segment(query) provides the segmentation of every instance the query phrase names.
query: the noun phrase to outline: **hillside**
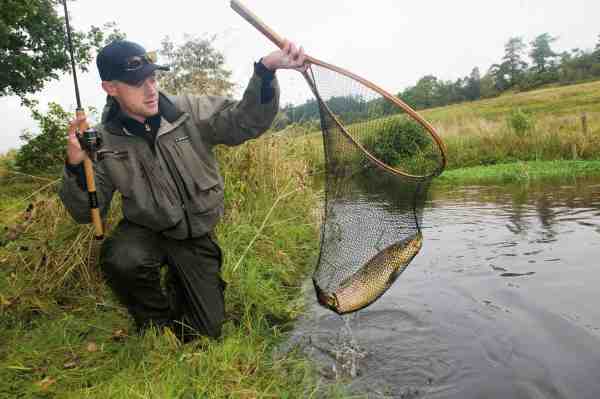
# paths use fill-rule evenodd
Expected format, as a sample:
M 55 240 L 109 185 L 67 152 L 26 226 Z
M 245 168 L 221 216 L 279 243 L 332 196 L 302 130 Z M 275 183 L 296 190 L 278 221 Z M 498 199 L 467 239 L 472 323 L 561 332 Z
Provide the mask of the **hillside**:
M 600 81 L 566 86 L 553 87 L 529 92 L 506 94 L 496 98 L 458 104 L 421 111 L 423 115 L 435 125 L 444 137 L 458 133 L 464 134 L 481 132 L 482 126 L 478 130 L 477 125 L 486 124 L 504 123 L 507 115 L 513 110 L 518 108 L 536 118 L 543 120 L 550 118 L 564 119 L 579 118 L 583 112 L 587 114 L 589 121 L 594 120 L 597 126 L 600 110 Z

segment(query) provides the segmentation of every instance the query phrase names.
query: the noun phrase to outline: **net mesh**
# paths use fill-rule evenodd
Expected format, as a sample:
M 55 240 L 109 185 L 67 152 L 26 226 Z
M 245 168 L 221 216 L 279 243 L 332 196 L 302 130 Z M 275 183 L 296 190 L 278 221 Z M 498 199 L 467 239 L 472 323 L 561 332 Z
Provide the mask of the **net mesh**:
M 421 224 L 423 204 L 432 178 L 443 169 L 443 151 L 429 132 L 407 114 L 396 104 L 361 82 L 313 63 L 305 76 L 318 100 L 326 163 L 325 206 L 321 234 L 320 255 L 313 279 L 319 302 L 339 314 L 349 313 L 365 307 L 372 303 L 387 290 L 419 251 L 422 243 Z

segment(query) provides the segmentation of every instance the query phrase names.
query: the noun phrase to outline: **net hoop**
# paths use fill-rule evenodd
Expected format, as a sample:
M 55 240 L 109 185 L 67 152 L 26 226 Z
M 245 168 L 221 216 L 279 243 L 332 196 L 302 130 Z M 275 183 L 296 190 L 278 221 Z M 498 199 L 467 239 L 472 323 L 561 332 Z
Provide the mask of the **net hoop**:
M 369 81 L 347 70 L 317 59 L 306 54 L 306 61 L 309 65 L 313 64 L 338 73 L 356 81 L 360 83 L 379 94 L 387 100 L 403 110 L 422 126 L 426 129 L 436 143 L 440 151 L 441 157 L 441 162 L 438 168 L 431 173 L 426 175 L 413 175 L 392 167 L 384 163 L 372 155 L 360 144 L 352 137 L 344 126 L 325 104 L 317 90 L 313 79 L 305 72 L 303 74 L 309 85 L 321 104 L 325 105 L 328 113 L 349 139 L 366 154 L 368 158 L 378 166 L 396 175 L 400 175 L 412 179 L 425 179 L 434 177 L 442 173 L 447 164 L 447 151 L 445 145 L 432 125 L 408 105 L 401 100 Z M 238 0 L 231 0 L 230 5 L 232 9 L 264 35 L 280 49 L 284 47 L 285 40 L 275 32 L 250 10 L 246 7 Z
M 426 175 L 416 175 L 404 172 L 383 162 L 373 155 L 349 133 L 345 126 L 331 110 L 321 96 L 317 89 L 313 78 L 306 71 L 302 74 L 307 81 L 318 101 L 348 139 L 367 156 L 367 158 L 377 166 L 395 175 L 399 175 L 414 180 L 425 180 L 437 176 L 442 173 L 446 166 L 447 162 L 447 154 L 445 145 L 431 124 L 404 102 L 386 91 L 365 79 L 351 72 L 344 69 L 316 59 L 312 57 L 306 57 L 309 64 L 309 70 L 313 73 L 310 64 L 317 65 L 348 77 L 359 82 L 377 93 L 403 110 L 419 123 L 422 127 L 426 129 L 437 145 L 440 151 L 441 157 L 441 162 L 438 168 L 431 173 Z

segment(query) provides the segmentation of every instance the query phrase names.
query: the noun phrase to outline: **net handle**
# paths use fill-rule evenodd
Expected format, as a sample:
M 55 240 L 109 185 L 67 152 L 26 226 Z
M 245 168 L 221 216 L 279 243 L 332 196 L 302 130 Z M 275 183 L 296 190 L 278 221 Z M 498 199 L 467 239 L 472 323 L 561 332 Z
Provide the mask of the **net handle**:
M 442 164 L 438 172 L 441 173 L 445 168 L 447 164 L 447 151 L 444 143 L 439 136 L 435 128 L 417 112 L 404 102 L 373 83 L 349 71 L 331 64 L 321 61 L 306 54 L 306 62 L 320 66 L 344 75 L 361 83 L 376 92 L 380 94 L 403 110 L 422 125 L 431 135 L 440 149 L 442 157 Z M 263 22 L 262 20 L 246 7 L 239 0 L 231 0 L 230 4 L 232 9 L 264 35 L 278 47 L 282 49 L 284 45 L 284 39 Z

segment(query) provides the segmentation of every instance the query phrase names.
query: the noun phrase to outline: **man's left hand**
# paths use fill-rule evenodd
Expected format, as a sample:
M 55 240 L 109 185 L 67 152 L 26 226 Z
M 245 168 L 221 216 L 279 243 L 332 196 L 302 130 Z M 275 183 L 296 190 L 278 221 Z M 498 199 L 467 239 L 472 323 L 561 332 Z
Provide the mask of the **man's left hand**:
M 272 71 L 276 71 L 278 69 L 293 69 L 303 73 L 306 69 L 306 58 L 303 47 L 298 47 L 292 42 L 284 39 L 284 47 L 280 50 L 275 51 L 264 57 L 263 57 L 261 61 L 265 67 Z

